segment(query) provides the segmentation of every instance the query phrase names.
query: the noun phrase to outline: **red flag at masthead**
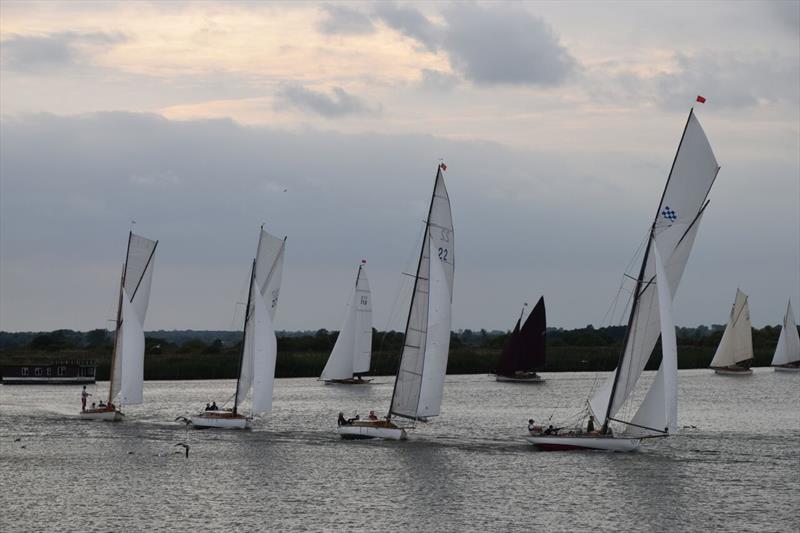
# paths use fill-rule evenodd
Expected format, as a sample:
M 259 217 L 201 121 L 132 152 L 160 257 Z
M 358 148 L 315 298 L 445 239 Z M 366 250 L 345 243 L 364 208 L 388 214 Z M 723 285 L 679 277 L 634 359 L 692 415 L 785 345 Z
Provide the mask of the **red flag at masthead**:
M 706 98 L 700 95 L 698 95 L 696 99 L 696 101 L 700 103 L 704 103 L 706 102 Z

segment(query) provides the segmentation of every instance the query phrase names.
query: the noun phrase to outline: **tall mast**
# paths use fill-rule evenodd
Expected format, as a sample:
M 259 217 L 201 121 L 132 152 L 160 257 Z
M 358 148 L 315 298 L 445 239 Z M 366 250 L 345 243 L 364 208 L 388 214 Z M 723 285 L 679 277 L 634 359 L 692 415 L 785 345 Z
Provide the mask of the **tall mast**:
M 649 232 L 647 245 L 644 254 L 639 274 L 637 278 L 631 310 L 622 347 L 615 372 L 614 380 L 608 402 L 601 433 L 606 434 L 608 429 L 610 415 L 616 390 L 618 383 L 623 361 L 630 336 L 635 315 L 641 294 L 647 262 L 652 244 L 656 224 L 658 220 L 658 215 L 671 179 L 677 159 L 687 131 L 693 112 L 693 108 L 690 108 L 690 112 L 687 119 L 667 180 L 657 207 L 657 211 L 654 218 Z
M 242 338 L 238 368 L 237 373 L 237 380 L 236 391 L 234 399 L 234 403 L 233 414 L 236 415 L 238 406 L 238 398 L 241 376 L 241 372 L 244 354 L 246 339 L 246 330 L 249 317 L 253 283 L 255 276 L 256 259 L 254 258 L 252 265 L 250 278 L 248 286 L 248 294 Z
M 422 243 L 412 291 L 412 299 L 409 308 L 403 342 L 403 349 L 405 348 L 406 340 L 410 323 L 416 291 L 419 279 L 421 265 L 425 250 L 426 241 L 428 236 L 433 205 L 435 197 L 435 193 L 441 170 L 441 163 L 437 168 L 437 170 L 427 216 L 425 228 L 423 235 Z M 392 397 L 387 418 L 391 418 L 399 374 L 402 362 L 402 351 L 401 357 L 396 374 Z
M 129 257 L 131 238 L 132 240 L 132 231 L 129 231 L 129 236 L 126 251 L 125 261 L 123 265 L 119 291 L 118 305 L 116 321 L 115 339 L 113 348 L 110 368 L 109 391 L 108 404 L 111 404 L 112 399 L 112 391 L 114 379 L 114 372 L 118 348 L 120 331 L 122 324 L 122 306 L 123 290 L 126 277 L 127 265 Z

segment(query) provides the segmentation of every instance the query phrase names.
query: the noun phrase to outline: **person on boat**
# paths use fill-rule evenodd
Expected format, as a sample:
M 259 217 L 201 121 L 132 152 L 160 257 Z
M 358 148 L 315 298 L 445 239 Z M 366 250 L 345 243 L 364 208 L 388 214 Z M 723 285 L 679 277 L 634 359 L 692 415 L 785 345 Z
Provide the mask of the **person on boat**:
M 210 411 L 211 409 L 211 404 L 207 402 L 207 403 L 205 407 L 205 411 Z
M 213 401 L 210 407 L 210 410 L 214 411 L 218 410 L 218 407 L 215 401 Z
M 530 434 L 537 434 L 542 432 L 542 427 L 538 425 L 536 425 L 534 419 L 529 419 L 528 422 L 528 430 Z
M 375 414 L 374 410 L 372 410 L 369 412 L 368 419 L 371 421 L 376 421 L 378 420 L 378 416 Z
M 362 375 L 356 375 L 356 379 L 358 382 L 362 382 L 363 380 L 361 376 Z
M 91 407 L 93 411 L 96 407 L 96 403 L 94 402 L 92 402 Z
M 344 425 L 348 425 L 348 421 L 344 418 L 343 413 L 344 412 L 339 412 L 338 416 L 337 425 L 340 426 Z
M 555 428 L 552 424 L 548 426 L 548 427 L 544 432 L 545 435 L 554 435 L 558 434 L 558 432 L 559 428 Z
M 594 421 L 594 417 L 590 414 L 587 426 L 587 433 L 594 433 L 595 431 Z
M 92 395 L 91 394 L 87 392 L 85 384 L 82 389 L 81 395 L 81 399 L 82 411 L 86 411 L 86 406 L 88 397 Z
M 356 421 L 360 420 L 360 417 L 357 413 L 354 417 L 346 419 L 346 423 L 348 424 L 352 424 L 355 420 Z

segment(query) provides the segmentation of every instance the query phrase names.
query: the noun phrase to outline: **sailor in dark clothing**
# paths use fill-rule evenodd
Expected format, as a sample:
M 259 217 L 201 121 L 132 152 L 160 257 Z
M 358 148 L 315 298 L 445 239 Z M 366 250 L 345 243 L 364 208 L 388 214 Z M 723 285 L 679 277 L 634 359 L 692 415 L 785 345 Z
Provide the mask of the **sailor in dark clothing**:
M 587 433 L 592 433 L 595 431 L 594 422 L 594 417 L 590 414 L 589 419 L 587 426 Z
M 338 426 L 347 425 L 348 423 L 346 419 L 344 417 L 342 412 L 339 412 L 337 423 Z

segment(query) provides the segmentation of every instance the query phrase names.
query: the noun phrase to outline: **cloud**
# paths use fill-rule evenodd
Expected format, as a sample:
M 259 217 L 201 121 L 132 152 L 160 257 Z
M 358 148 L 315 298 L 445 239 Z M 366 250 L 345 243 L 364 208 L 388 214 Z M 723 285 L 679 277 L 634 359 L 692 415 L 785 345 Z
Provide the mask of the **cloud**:
M 117 33 L 105 33 L 101 32 L 83 33 L 69 31 L 42 35 L 14 35 L 2 41 L 2 69 L 20 72 L 37 72 L 57 68 L 78 66 L 90 62 L 92 54 L 126 40 L 124 35 Z
M 277 91 L 275 106 L 276 110 L 283 110 L 289 108 L 294 108 L 315 113 L 327 118 L 332 118 L 358 114 L 375 114 L 379 109 L 371 107 L 360 97 L 350 94 L 340 87 L 333 87 L 331 95 L 303 87 L 299 85 L 287 85 Z
M 440 40 L 437 27 L 426 17 L 414 8 L 399 5 L 392 2 L 379 2 L 375 8 L 375 16 L 388 26 L 406 36 L 415 40 L 431 51 L 435 51 L 439 48 Z
M 774 0 L 766 3 L 766 5 L 773 17 L 787 30 L 796 37 L 800 37 L 800 2 L 789 0 L 780 1 Z
M 375 30 L 373 23 L 368 15 L 358 10 L 342 5 L 336 5 L 328 4 L 321 7 L 326 16 L 317 24 L 317 29 L 324 34 L 366 34 L 373 33 Z
M 458 83 L 459 79 L 458 77 L 448 73 L 436 70 L 424 68 L 421 71 L 420 85 L 423 90 L 446 92 L 454 88 Z

